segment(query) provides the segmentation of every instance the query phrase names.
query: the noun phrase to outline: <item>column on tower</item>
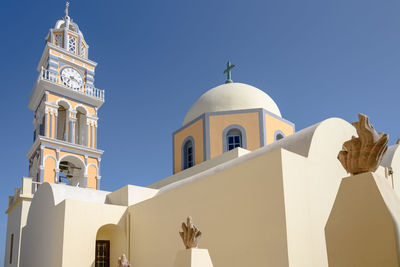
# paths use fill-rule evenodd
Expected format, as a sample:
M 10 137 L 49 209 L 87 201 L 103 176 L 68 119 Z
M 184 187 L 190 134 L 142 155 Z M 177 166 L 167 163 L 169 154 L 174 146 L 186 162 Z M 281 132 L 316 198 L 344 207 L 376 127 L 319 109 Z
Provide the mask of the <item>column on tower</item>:
M 69 130 L 68 134 L 69 138 L 68 141 L 72 143 L 76 143 L 75 140 L 75 133 L 76 115 L 76 111 L 72 110 L 70 110 L 69 113 Z
M 88 140 L 87 145 L 92 148 L 96 148 L 97 134 L 97 118 L 93 117 L 91 117 L 87 119 L 87 123 L 88 129 L 87 127 Z

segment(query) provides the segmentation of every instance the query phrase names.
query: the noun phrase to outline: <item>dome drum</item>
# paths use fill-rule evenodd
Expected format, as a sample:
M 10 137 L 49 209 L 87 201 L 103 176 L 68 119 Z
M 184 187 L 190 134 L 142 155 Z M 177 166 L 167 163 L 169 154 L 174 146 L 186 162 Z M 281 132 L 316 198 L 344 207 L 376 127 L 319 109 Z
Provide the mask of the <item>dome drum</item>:
M 173 133 L 173 172 L 176 173 L 201 163 L 202 162 L 214 158 L 237 147 L 240 147 L 251 151 L 257 149 L 294 133 L 294 124 L 282 118 L 279 108 L 273 100 L 264 92 L 252 86 L 240 83 L 228 83 L 216 87 L 208 91 L 199 98 L 191 108 L 185 117 L 182 128 Z M 190 150 L 186 149 L 190 138 Z M 190 160 L 191 164 L 184 164 L 189 162 Z
M 272 98 L 262 91 L 253 86 L 241 83 L 228 83 L 216 87 L 206 92 L 195 102 L 186 115 L 183 122 L 183 126 L 203 114 L 209 112 L 226 111 L 251 109 L 258 108 L 262 108 L 280 117 L 281 115 L 279 108 Z

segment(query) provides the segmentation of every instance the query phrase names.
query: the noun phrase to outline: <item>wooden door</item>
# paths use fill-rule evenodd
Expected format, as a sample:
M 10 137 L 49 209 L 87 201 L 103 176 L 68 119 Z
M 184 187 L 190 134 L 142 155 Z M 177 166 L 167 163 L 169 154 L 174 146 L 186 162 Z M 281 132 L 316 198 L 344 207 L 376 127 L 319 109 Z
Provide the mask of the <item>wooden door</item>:
M 95 267 L 110 267 L 110 241 L 108 240 L 96 240 L 95 265 Z

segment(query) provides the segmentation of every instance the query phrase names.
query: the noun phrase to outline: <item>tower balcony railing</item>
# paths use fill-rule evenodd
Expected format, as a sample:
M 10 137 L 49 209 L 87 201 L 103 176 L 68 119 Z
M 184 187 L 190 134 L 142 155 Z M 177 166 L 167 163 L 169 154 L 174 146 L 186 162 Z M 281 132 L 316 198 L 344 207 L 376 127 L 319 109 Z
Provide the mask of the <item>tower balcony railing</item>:
M 40 74 L 38 78 L 38 80 L 45 80 L 58 85 L 72 90 L 98 99 L 104 101 L 104 97 L 105 91 L 94 87 L 94 86 L 90 85 L 86 83 L 85 84 L 81 84 L 77 81 L 72 78 L 55 73 L 46 69 L 42 67 L 41 73 Z

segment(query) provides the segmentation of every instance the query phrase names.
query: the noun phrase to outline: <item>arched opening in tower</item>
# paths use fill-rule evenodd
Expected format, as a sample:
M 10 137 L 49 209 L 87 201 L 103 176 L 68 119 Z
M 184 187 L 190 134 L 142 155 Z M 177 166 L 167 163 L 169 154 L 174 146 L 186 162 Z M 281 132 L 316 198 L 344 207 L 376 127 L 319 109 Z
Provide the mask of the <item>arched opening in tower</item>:
M 81 109 L 77 109 L 76 119 L 75 130 L 75 143 L 81 145 L 87 145 L 87 115 L 85 110 Z
M 83 187 L 86 187 L 85 174 L 85 167 L 83 162 L 78 158 L 71 156 L 67 156 L 61 160 L 58 167 L 59 169 L 58 182 L 60 183 L 64 183 L 68 185 Z

